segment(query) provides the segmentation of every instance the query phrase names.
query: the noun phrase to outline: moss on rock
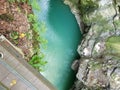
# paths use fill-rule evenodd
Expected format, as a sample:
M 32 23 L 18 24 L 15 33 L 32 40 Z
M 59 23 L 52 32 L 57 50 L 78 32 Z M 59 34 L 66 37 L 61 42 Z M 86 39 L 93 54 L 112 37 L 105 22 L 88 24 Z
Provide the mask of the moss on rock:
M 120 36 L 113 36 L 109 38 L 108 38 L 106 42 L 106 47 L 110 54 L 114 54 L 115 56 L 117 56 L 115 55 L 120 56 Z

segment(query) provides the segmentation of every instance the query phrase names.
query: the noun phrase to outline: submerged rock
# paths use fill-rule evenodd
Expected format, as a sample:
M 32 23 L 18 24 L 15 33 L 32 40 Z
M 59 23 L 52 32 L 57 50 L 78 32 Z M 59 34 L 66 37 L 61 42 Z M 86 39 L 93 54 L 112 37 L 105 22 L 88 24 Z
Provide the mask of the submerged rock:
M 74 63 L 73 61 L 71 68 L 73 69 L 71 70 L 77 71 L 79 66 L 79 60 L 74 60 Z
M 81 57 L 79 61 L 79 65 L 78 71 L 76 75 L 77 80 L 76 80 L 74 85 L 72 89 L 70 90 L 120 90 L 120 21 L 119 17 L 120 11 L 120 1 L 118 0 L 75 0 L 77 1 L 71 0 L 65 0 L 65 4 L 69 5 L 78 22 L 78 23 L 80 26 L 81 32 L 83 32 L 84 36 L 84 37 L 81 43 L 78 47 L 78 50 L 77 50 Z M 81 7 L 83 8 L 85 9 L 81 9 Z M 77 65 L 76 64 L 72 64 L 75 65 Z M 82 83 L 82 87 L 81 85 Z

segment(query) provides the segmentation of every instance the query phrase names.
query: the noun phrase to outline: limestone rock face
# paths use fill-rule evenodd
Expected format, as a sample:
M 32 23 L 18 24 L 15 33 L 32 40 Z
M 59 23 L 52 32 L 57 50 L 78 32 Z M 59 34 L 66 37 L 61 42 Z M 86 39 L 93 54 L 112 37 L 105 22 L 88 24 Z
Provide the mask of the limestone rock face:
M 78 71 L 76 75 L 77 80 L 73 86 L 71 90 L 120 90 L 120 18 L 120 1 L 118 0 L 82 0 L 84 1 L 79 0 L 73 1 L 75 0 L 65 0 L 65 3 L 70 6 L 71 10 L 76 17 L 77 20 L 82 30 L 81 30 L 84 35 L 84 37 L 80 45 L 79 45 L 77 50 L 81 57 L 79 63 L 79 67 Z M 84 10 L 87 8 L 86 12 L 81 9 L 80 7 L 84 8 Z M 94 9 L 93 7 L 95 6 L 96 4 L 98 7 Z M 93 5 L 92 7 L 89 3 L 92 3 Z M 93 8 L 92 11 L 90 11 L 91 9 L 88 8 Z M 87 10 L 91 12 L 88 13 L 87 14 Z M 78 86 L 82 84 L 82 86 Z
M 84 32 L 83 29 L 84 28 L 83 24 L 81 20 L 80 12 L 77 5 L 79 2 L 79 0 L 73 0 L 74 2 L 73 4 L 72 0 L 64 0 L 64 2 L 65 4 L 70 6 L 71 12 L 74 14 L 80 29 L 82 33 Z

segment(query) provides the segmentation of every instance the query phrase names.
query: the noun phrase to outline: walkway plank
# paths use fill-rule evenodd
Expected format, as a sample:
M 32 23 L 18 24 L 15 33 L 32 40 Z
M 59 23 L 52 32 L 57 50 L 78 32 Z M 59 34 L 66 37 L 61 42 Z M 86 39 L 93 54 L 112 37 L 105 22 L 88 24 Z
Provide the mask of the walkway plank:
M 0 61 L 0 82 L 4 85 L 11 90 L 56 90 L 56 88 L 47 80 L 39 73 L 28 64 L 24 59 L 22 55 L 22 54 L 19 53 L 14 46 L 14 45 L 11 44 L 4 36 L 0 36 L 0 53 L 4 54 L 3 55 L 3 59 L 1 56 Z

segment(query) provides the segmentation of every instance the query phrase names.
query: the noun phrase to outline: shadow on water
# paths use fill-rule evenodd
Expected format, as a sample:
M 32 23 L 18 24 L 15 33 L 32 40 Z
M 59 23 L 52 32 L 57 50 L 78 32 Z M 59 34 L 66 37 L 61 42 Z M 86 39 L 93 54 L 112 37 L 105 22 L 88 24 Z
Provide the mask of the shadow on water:
M 50 25 L 54 30 L 55 34 L 60 37 L 65 46 L 63 46 L 60 48 L 65 47 L 69 50 L 71 47 L 74 53 L 73 56 L 70 56 L 71 58 L 67 59 L 68 60 L 70 60 L 69 66 L 65 69 L 69 69 L 68 72 L 69 70 L 71 71 L 68 73 L 65 71 L 67 70 L 62 70 L 67 73 L 65 74 L 69 74 L 64 78 L 64 74 L 63 72 L 62 78 L 58 78 L 61 79 L 65 79 L 64 84 L 63 82 L 63 85 L 61 81 L 61 85 L 56 85 L 59 89 L 60 90 L 69 90 L 69 89 L 72 85 L 75 79 L 75 73 L 71 70 L 70 70 L 71 69 L 70 66 L 72 62 L 74 59 L 78 58 L 79 58 L 79 56 L 76 50 L 77 50 L 77 47 L 80 41 L 80 34 L 78 25 L 75 18 L 73 14 L 72 15 L 68 6 L 64 5 L 62 0 L 50 0 L 50 6 L 48 14 L 48 21 Z M 66 55 L 68 54 L 66 53 L 65 53 Z M 68 56 L 69 57 L 69 53 Z M 72 61 L 71 59 L 73 59 Z M 64 50 L 63 51 L 64 53 Z M 63 58 L 64 60 L 64 57 Z M 62 66 L 61 67 L 62 69 Z M 62 75 L 62 72 L 61 73 Z
M 68 6 L 64 5 L 62 0 L 49 0 L 49 7 L 47 11 L 44 11 L 43 9 L 42 13 L 35 12 L 36 15 L 38 16 L 39 20 L 43 20 L 46 24 L 48 30 L 47 31 L 45 36 L 48 41 L 47 49 L 43 51 L 45 55 L 45 59 L 49 62 L 48 63 L 46 66 L 46 70 L 41 74 L 44 76 L 54 85 L 59 89 L 57 90 L 69 90 L 69 89 L 72 85 L 74 82 L 75 78 L 75 74 L 71 69 L 71 65 L 74 59 L 79 58 L 79 56 L 77 52 L 77 48 L 80 43 L 81 37 L 82 36 L 80 32 L 79 27 L 76 20 L 74 16 L 71 12 Z M 43 2 L 39 5 L 41 5 L 41 8 L 45 9 L 44 8 L 46 4 L 45 5 L 45 0 L 40 0 Z M 44 14 L 46 13 L 47 15 Z
M 50 6 L 48 14 L 49 15 L 48 17 L 48 21 L 53 28 L 56 29 L 56 35 L 57 33 L 60 37 L 60 35 L 64 38 L 62 39 L 67 39 L 66 42 L 68 39 L 68 43 L 72 43 L 71 38 L 75 36 L 74 33 L 77 34 L 75 35 L 79 37 L 77 38 L 80 38 L 80 33 L 78 33 L 79 28 L 75 18 L 73 15 L 74 14 L 71 14 L 69 7 L 66 5 L 64 5 L 62 0 L 50 0 Z M 75 39 L 75 42 L 79 42 L 79 40 L 80 39 Z M 65 30 L 64 32 L 62 31 Z

